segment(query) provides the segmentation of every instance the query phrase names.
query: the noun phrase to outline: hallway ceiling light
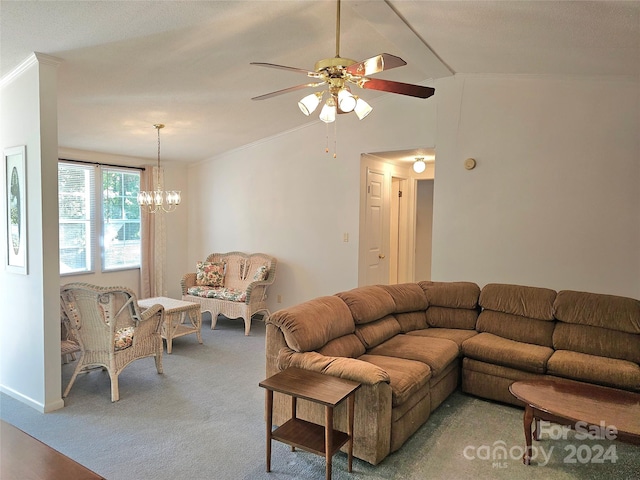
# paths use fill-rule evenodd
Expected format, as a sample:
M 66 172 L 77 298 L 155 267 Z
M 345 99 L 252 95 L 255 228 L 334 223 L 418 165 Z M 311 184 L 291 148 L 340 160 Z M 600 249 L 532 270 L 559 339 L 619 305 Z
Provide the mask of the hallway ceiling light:
M 426 168 L 426 164 L 424 160 L 424 157 L 416 157 L 416 158 L 413 164 L 413 168 L 414 172 L 419 173 L 420 173 L 424 172 Z
M 137 198 L 138 203 L 141 208 L 147 207 L 149 213 L 155 213 L 161 210 L 168 213 L 174 211 L 181 201 L 180 191 L 170 190 L 172 191 L 163 191 L 160 182 L 160 129 L 164 128 L 165 124 L 153 124 L 154 128 L 156 128 L 158 137 L 156 190 L 154 191 L 140 191 Z

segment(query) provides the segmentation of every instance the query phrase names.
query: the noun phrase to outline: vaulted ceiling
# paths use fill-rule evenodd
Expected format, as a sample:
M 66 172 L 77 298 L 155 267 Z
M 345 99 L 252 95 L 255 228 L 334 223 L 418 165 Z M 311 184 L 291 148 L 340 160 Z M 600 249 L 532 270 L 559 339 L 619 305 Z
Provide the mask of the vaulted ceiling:
M 304 75 L 249 65 L 255 60 L 313 70 L 315 61 L 335 56 L 336 1 L 332 0 L 261 1 L 12 1 L 0 0 L 0 74 L 4 77 L 35 51 L 58 58 L 59 143 L 62 147 L 155 159 L 156 123 L 167 124 L 162 133 L 162 161 L 196 162 L 317 120 L 317 116 L 304 117 L 296 105 L 300 97 L 314 90 L 303 90 L 260 101 L 251 101 L 252 97 L 309 81 Z M 389 80 L 431 85 L 435 79 L 459 73 L 566 75 L 571 76 L 622 76 L 640 79 L 640 1 L 510 1 L 342 0 L 340 56 L 360 60 L 385 52 L 402 57 L 409 65 L 376 75 Z M 361 94 L 375 107 L 372 115 L 385 115 L 383 106 L 376 110 L 376 98 L 383 94 L 369 90 Z

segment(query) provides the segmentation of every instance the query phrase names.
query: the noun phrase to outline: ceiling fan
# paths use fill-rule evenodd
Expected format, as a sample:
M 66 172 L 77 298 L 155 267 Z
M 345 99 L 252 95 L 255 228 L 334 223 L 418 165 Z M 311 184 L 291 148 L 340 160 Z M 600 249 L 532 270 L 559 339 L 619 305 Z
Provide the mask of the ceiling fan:
M 406 65 L 405 61 L 399 57 L 387 53 L 383 53 L 359 62 L 346 58 L 340 57 L 339 49 L 340 45 L 340 0 L 337 1 L 336 38 L 336 57 L 323 59 L 316 63 L 313 71 L 269 63 L 257 62 L 251 62 L 251 65 L 280 69 L 304 74 L 314 81 L 272 92 L 252 98 L 252 100 L 262 100 L 309 87 L 316 88 L 324 85 L 328 85 L 328 95 L 319 117 L 327 124 L 335 121 L 336 113 L 344 113 L 355 112 L 360 120 L 367 116 L 372 110 L 371 106 L 361 98 L 351 93 L 351 86 L 356 86 L 360 88 L 382 91 L 422 98 L 428 98 L 435 93 L 434 88 L 388 80 L 368 78 L 369 76 L 387 70 Z M 323 99 L 327 90 L 322 90 L 306 96 L 297 103 L 304 115 L 309 115 L 316 109 Z

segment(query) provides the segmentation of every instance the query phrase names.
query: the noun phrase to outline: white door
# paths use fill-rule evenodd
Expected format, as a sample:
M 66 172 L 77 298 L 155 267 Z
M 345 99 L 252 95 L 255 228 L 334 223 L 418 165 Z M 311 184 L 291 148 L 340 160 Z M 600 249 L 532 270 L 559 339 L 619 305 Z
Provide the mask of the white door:
M 366 285 L 388 284 L 388 263 L 385 245 L 385 223 L 384 219 L 385 195 L 385 186 L 383 173 L 367 169 L 367 185 L 365 222 L 366 242 Z

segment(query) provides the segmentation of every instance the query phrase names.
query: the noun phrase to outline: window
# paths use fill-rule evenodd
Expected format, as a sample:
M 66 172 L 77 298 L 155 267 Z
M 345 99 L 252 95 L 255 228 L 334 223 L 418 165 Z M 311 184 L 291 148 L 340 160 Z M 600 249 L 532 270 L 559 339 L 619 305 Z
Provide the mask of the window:
M 140 172 L 131 169 L 60 162 L 58 168 L 60 268 L 61 274 L 94 272 L 98 263 L 102 271 L 136 268 L 140 266 L 141 247 L 140 234 L 140 210 L 136 200 L 140 185 Z M 96 189 L 96 176 L 101 179 L 101 189 Z
M 140 210 L 137 200 L 140 183 L 140 172 L 135 172 L 103 167 L 102 172 L 102 259 L 103 270 L 108 270 L 128 268 L 138 268 L 140 264 L 141 249 L 140 234 Z

